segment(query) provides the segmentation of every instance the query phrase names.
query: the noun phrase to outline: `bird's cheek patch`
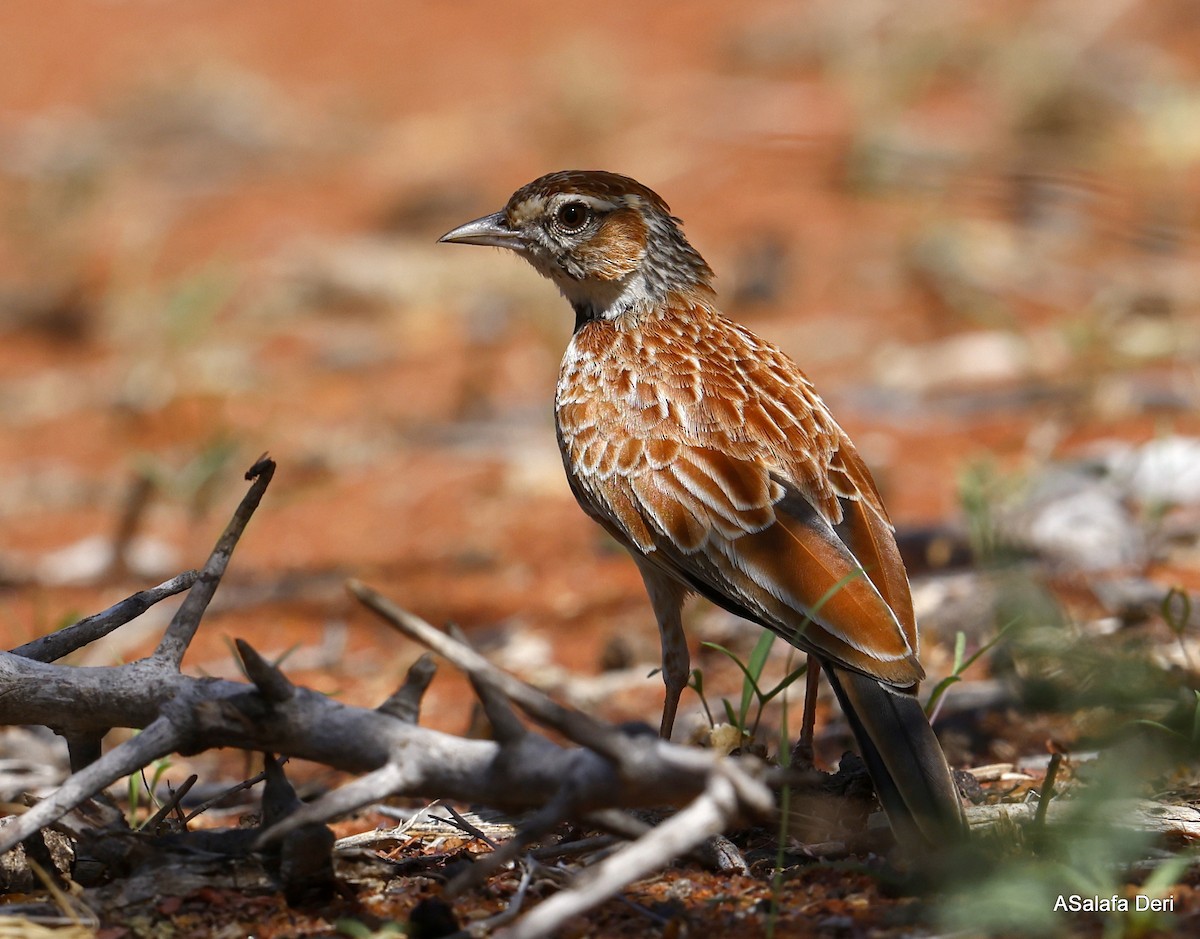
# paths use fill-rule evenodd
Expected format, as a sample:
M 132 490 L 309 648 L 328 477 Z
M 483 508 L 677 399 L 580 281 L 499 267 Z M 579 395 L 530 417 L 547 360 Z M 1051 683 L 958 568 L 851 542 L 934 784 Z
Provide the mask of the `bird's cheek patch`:
M 605 220 L 596 234 L 585 247 L 587 256 L 584 263 L 594 275 L 604 280 L 618 280 L 634 272 L 645 256 L 646 238 L 647 233 L 645 224 L 637 214 L 632 212 L 618 212 L 612 214 Z

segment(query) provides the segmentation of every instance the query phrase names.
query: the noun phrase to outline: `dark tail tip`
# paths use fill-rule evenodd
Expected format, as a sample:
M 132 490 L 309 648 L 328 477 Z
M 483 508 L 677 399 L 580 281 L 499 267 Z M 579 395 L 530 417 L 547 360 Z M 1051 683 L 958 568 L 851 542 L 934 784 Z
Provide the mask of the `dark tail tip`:
M 939 743 L 916 696 L 887 689 L 876 680 L 844 669 L 831 668 L 828 675 L 850 724 L 898 843 L 921 854 L 965 843 L 968 833 L 956 786 Z

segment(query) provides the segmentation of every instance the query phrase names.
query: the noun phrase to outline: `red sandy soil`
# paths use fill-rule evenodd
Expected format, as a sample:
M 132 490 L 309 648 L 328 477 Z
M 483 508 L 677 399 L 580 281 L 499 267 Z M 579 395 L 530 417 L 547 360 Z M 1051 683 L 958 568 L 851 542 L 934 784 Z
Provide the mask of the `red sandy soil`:
M 0 567 L 0 634 L 10 646 L 203 560 L 242 491 L 240 473 L 267 450 L 280 467 L 186 664 L 233 676 L 228 637 L 244 637 L 270 657 L 297 646 L 293 677 L 354 703 L 375 704 L 392 690 L 418 652 L 345 598 L 341 581 L 358 576 L 434 623 L 457 622 L 485 642 L 507 631 L 548 641 L 547 661 L 528 660 L 530 678 L 561 684 L 548 663 L 594 674 L 612 637 L 633 637 L 633 656 L 651 668 L 658 650 L 636 570 L 573 505 L 555 451 L 549 401 L 571 314 L 552 288 L 512 257 L 433 243 L 449 227 L 499 207 L 515 187 L 553 168 L 602 167 L 635 176 L 664 194 L 716 271 L 727 312 L 778 342 L 806 368 L 875 469 L 898 526 L 959 522 L 956 490 L 963 467 L 983 458 L 1016 469 L 1114 438 L 1141 443 L 1166 430 L 1198 434 L 1200 263 L 1198 247 L 1200 20 L 1187 0 L 1127 2 L 1107 21 L 1087 4 L 962 4 L 925 0 L 900 13 L 869 3 L 520 4 L 204 0 L 197 3 L 8 0 L 0 14 Z M 57 551 L 115 531 L 125 496 L 140 471 L 157 481 L 137 533 L 162 547 L 146 568 L 62 584 L 42 575 Z M 937 362 L 938 343 L 986 331 L 1017 349 L 1013 362 Z M 468 718 L 463 682 L 441 674 L 427 699 L 425 722 L 460 731 Z M 654 679 L 595 707 L 611 716 L 655 719 L 661 688 Z M 80 661 L 127 659 L 149 649 L 166 613 L 151 613 L 144 631 L 100 645 Z M 697 607 L 698 628 L 729 631 L 725 616 Z M 1196 568 L 1183 564 L 1164 576 L 1200 589 Z M 736 687 L 736 676 L 708 657 L 719 691 Z M 345 626 L 345 650 L 313 652 Z

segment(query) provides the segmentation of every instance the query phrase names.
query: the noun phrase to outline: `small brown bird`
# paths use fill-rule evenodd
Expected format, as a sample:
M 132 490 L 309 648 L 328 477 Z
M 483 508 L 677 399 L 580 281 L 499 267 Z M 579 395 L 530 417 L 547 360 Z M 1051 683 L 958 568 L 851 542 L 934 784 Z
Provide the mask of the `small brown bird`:
M 444 234 L 442 241 L 513 249 L 558 286 L 575 311 L 575 330 L 561 366 L 555 405 L 559 446 L 571 487 L 582 508 L 628 549 L 640 569 L 658 621 L 666 697 L 660 733 L 668 738 L 689 672 L 689 653 L 681 622 L 682 601 L 692 592 L 783 637 L 821 662 L 845 711 L 898 839 L 916 847 L 960 839 L 964 831 L 960 803 L 943 754 L 915 694 L 923 672 L 909 586 L 890 522 L 867 468 L 804 374 L 786 354 L 718 312 L 710 267 L 687 241 L 663 198 L 633 179 L 602 171 L 562 171 L 541 177 L 513 193 L 504 209 Z

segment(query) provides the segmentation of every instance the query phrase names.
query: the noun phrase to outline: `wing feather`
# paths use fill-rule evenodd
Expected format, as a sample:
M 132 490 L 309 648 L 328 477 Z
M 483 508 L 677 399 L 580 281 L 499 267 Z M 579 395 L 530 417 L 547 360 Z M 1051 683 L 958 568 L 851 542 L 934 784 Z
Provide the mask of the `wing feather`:
M 910 687 L 923 677 L 907 580 L 887 517 L 865 466 L 798 368 L 778 350 L 722 319 L 717 330 L 680 337 L 687 324 L 675 323 L 657 345 L 654 330 L 626 331 L 591 323 L 575 339 L 561 378 L 557 414 L 560 443 L 576 495 L 587 511 L 634 551 L 715 603 L 769 628 L 796 645 L 895 686 Z M 704 355 L 670 356 L 670 345 L 688 340 Z
M 894 530 L 868 472 L 858 455 L 851 448 L 839 451 L 839 465 L 852 484 L 851 490 L 858 496 L 843 499 L 843 521 L 837 528 L 837 533 L 859 561 L 900 623 L 913 650 L 919 649 L 918 631 L 907 574 L 895 539 Z

